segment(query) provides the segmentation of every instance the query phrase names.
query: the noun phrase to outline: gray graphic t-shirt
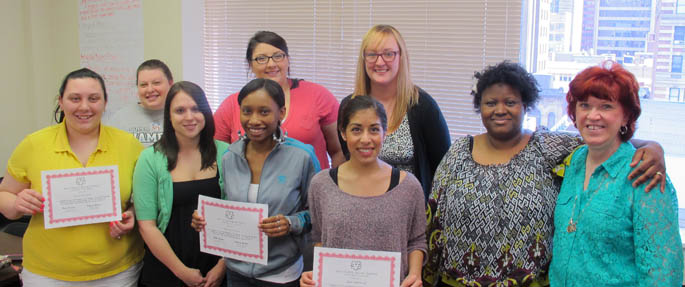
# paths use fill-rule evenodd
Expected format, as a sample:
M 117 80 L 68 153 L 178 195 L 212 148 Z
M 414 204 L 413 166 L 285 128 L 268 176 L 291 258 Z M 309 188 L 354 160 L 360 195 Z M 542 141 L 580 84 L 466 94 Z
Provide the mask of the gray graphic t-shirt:
M 160 139 L 163 131 L 163 126 L 164 110 L 148 110 L 137 104 L 122 108 L 111 117 L 109 119 L 107 124 L 131 133 L 146 147 L 150 146 L 158 140 Z

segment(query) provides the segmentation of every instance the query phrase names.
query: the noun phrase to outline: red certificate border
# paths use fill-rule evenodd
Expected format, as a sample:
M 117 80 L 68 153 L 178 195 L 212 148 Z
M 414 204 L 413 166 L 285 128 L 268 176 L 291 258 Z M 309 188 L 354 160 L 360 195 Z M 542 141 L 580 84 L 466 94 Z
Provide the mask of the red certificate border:
M 223 248 L 216 246 L 211 246 L 207 244 L 207 239 L 206 232 L 205 228 L 203 228 L 202 237 L 203 244 L 206 249 L 210 249 L 249 258 L 253 258 L 264 259 L 264 235 L 260 233 L 259 240 L 259 254 L 252 254 Z M 202 217 L 205 217 L 205 206 L 208 205 L 228 209 L 243 211 L 254 212 L 258 212 L 259 223 L 264 217 L 264 208 L 252 208 L 237 206 L 229 204 L 224 204 L 201 200 L 201 213 Z
M 87 220 L 90 219 L 107 217 L 116 216 L 117 212 L 116 203 L 117 198 L 116 195 L 116 180 L 113 169 L 106 169 L 103 170 L 80 172 L 63 173 L 46 176 L 46 186 L 48 198 L 49 215 L 48 216 L 50 224 L 54 224 L 73 221 Z M 51 187 L 51 179 L 56 178 L 72 177 L 77 176 L 94 175 L 96 174 L 109 174 L 110 176 L 112 199 L 112 213 L 108 213 L 85 216 L 81 216 L 58 219 L 54 219 L 53 208 L 53 199 Z
M 322 286 L 322 275 L 323 263 L 324 258 L 329 257 L 333 258 L 354 259 L 368 260 L 381 261 L 386 261 L 390 262 L 391 266 L 390 275 L 390 287 L 394 287 L 395 285 L 394 278 L 395 280 L 395 257 L 387 256 L 361 255 L 345 254 L 341 253 L 329 252 L 320 252 L 319 255 L 318 275 L 318 279 L 317 286 Z

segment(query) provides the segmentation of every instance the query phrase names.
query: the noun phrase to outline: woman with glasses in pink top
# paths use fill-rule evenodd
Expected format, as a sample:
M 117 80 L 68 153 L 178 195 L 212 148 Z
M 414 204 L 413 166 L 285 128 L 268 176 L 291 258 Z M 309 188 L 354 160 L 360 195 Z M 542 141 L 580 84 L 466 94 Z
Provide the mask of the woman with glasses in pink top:
M 287 136 L 313 146 L 318 160 L 322 168 L 329 168 L 329 156 L 333 167 L 343 162 L 344 158 L 336 134 L 338 103 L 334 96 L 323 86 L 303 80 L 289 77 L 290 67 L 290 57 L 285 39 L 273 32 L 267 31 L 259 31 L 249 40 L 245 58 L 255 78 L 264 78 L 273 80 L 279 83 L 285 94 L 285 100 L 286 114 L 282 123 L 281 128 Z M 240 124 L 240 109 L 237 99 L 239 93 L 235 93 L 224 100 L 213 116 L 217 126 L 214 138 L 231 143 L 237 141 L 241 135 L 246 135 Z

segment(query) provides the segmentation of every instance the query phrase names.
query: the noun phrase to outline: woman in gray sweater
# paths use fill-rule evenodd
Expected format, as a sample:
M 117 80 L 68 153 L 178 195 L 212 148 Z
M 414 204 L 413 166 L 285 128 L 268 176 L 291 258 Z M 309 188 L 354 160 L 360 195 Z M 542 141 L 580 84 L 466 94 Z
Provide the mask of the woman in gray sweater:
M 337 168 L 325 170 L 315 175 L 310 184 L 308 199 L 312 220 L 312 240 L 318 246 L 348 249 L 401 252 L 402 256 L 402 287 L 411 286 L 421 286 L 421 268 L 426 249 L 425 227 L 426 229 L 425 209 L 421 184 L 412 174 L 392 167 L 378 158 L 387 128 L 387 118 L 383 107 L 379 102 L 368 96 L 354 96 L 341 106 L 338 120 L 340 133 L 350 153 L 350 160 L 344 163 Z M 300 281 L 301 286 L 315 286 L 311 272 L 304 272 Z

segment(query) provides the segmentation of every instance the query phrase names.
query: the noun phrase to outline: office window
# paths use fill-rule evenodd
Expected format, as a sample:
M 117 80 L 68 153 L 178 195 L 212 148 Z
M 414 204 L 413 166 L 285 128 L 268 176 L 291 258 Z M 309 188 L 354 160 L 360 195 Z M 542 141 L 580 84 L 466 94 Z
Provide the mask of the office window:
M 680 213 L 685 215 L 685 177 L 676 175 L 685 174 L 685 146 L 679 138 L 685 138 L 685 129 L 678 128 L 679 123 L 685 122 L 685 79 L 683 79 L 683 46 L 685 46 L 685 25 L 679 20 L 683 15 L 673 15 L 674 9 L 679 14 L 685 14 L 685 0 L 669 1 L 639 0 L 601 0 L 596 2 L 586 1 L 573 1 L 570 7 L 550 15 L 550 19 L 560 19 L 556 24 L 562 23 L 567 27 L 577 27 L 582 30 L 558 34 L 563 38 L 546 39 L 564 44 L 555 47 L 563 47 L 549 53 L 549 58 L 537 60 L 546 62 L 546 69 L 539 74 L 550 75 L 553 80 L 547 83 L 541 81 L 544 99 L 538 108 L 541 112 L 540 117 L 548 120 L 541 123 L 548 128 L 559 131 L 576 132 L 575 127 L 565 114 L 566 104 L 564 96 L 568 90 L 569 80 L 582 70 L 606 60 L 612 60 L 622 64 L 627 70 L 634 74 L 640 85 L 640 92 L 642 112 L 638 122 L 635 137 L 657 141 L 664 147 L 668 171 L 679 194 Z M 573 15 L 574 11 L 586 11 L 581 15 Z M 672 44 L 669 37 L 661 37 L 673 33 Z M 532 71 L 536 68 L 528 64 L 527 69 Z M 571 6 L 574 4 L 582 4 L 583 8 Z M 532 42 L 526 45 L 543 45 Z M 526 46 L 526 50 L 535 48 Z M 533 15 L 527 15 L 528 20 Z
M 370 27 L 376 24 L 391 24 L 401 32 L 406 42 L 411 62 L 411 71 L 414 82 L 434 97 L 446 118 L 452 137 L 480 133 L 484 130 L 480 119 L 473 109 L 471 92 L 474 72 L 506 59 L 518 61 L 520 52 L 521 2 L 505 0 L 459 1 L 362 0 L 354 1 L 331 0 L 327 1 L 284 1 L 264 0 L 246 1 L 224 0 L 205 0 L 204 46 L 205 86 L 211 105 L 215 109 L 224 97 L 236 92 L 251 78 L 244 57 L 248 39 L 258 30 L 271 30 L 284 37 L 288 43 L 291 57 L 291 76 L 324 85 L 339 99 L 353 92 L 357 58 L 362 37 Z
M 685 45 L 685 26 L 675 26 L 674 29 L 674 33 L 673 44 L 676 45 Z
M 679 14 L 685 14 L 685 0 L 677 0 L 676 7 L 676 13 Z
M 680 96 L 680 89 L 678 88 L 670 88 L 669 91 L 669 101 L 673 102 L 677 102 L 681 101 Z
M 679 55 L 673 55 L 672 57 L 671 72 L 674 73 L 681 73 L 682 71 L 683 60 L 683 56 Z

